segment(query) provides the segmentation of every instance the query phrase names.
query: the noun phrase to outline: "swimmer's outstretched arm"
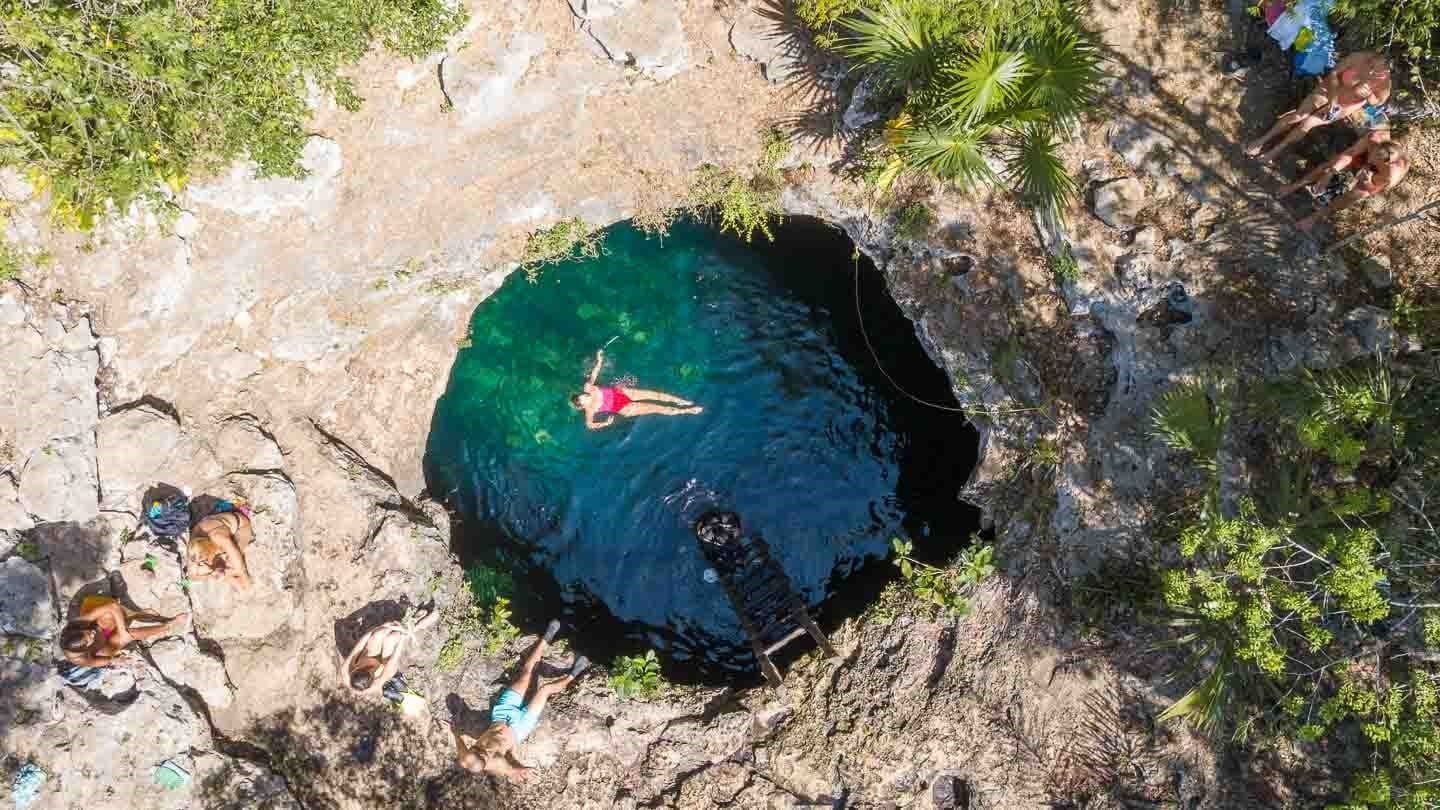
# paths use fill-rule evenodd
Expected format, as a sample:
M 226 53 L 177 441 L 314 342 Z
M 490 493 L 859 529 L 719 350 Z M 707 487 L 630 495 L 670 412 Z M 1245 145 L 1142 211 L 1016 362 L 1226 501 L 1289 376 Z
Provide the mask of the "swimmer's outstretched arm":
M 603 349 L 597 351 L 595 365 L 589 375 L 587 381 L 587 385 L 595 385 L 604 362 Z

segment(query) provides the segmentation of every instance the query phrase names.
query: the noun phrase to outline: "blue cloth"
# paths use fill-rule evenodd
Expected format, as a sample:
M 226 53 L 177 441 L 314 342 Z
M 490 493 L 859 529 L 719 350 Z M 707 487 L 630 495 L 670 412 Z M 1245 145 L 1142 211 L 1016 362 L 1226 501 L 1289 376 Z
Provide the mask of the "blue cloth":
M 403 702 L 404 697 L 404 693 L 407 689 L 407 685 L 402 674 L 397 674 L 382 686 L 382 695 L 386 700 L 397 704 Z
M 538 724 L 540 712 L 532 712 L 523 702 L 523 696 L 511 689 L 505 688 L 500 694 L 491 711 L 491 721 L 504 723 L 510 727 L 516 738 L 517 744 L 524 741 Z
M 25 810 L 38 799 L 41 788 L 48 777 L 47 773 L 32 763 L 26 763 L 18 771 L 12 784 L 12 797 L 16 810 Z
M 68 662 L 62 662 L 57 667 L 57 672 L 66 683 L 79 688 L 88 688 L 103 675 L 103 669 L 99 667 L 88 667 L 76 665 Z
M 1364 119 L 1364 126 L 1369 130 L 1383 129 L 1389 125 L 1388 115 L 1385 111 L 1384 104 L 1378 107 L 1367 102 L 1363 105 L 1361 113 Z

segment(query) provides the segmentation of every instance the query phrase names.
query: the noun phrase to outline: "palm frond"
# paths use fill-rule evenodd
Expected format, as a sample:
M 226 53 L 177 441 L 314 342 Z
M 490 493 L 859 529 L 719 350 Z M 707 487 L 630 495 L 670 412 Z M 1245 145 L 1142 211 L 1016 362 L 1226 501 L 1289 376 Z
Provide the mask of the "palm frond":
M 1217 661 L 1202 681 L 1164 711 L 1157 719 L 1161 722 L 1176 719 L 1182 719 L 1189 722 L 1201 731 L 1211 731 L 1218 727 L 1224 718 L 1233 691 L 1230 684 L 1231 669 L 1222 660 Z
M 936 75 L 947 56 L 947 46 L 934 33 L 934 28 L 917 9 L 918 5 L 891 0 L 878 8 L 862 8 L 858 17 L 841 20 L 840 25 L 851 34 L 842 39 L 836 48 L 839 52 L 874 72 L 894 88 L 926 84 Z
M 987 129 L 962 126 L 917 125 L 903 131 L 896 147 L 896 151 L 907 170 L 928 172 L 942 180 L 954 183 L 964 191 L 995 183 L 999 179 L 987 162 L 981 147 Z
M 1026 104 L 1046 111 L 1054 123 L 1062 127 L 1073 124 L 1084 110 L 1094 105 L 1098 99 L 1103 70 L 1104 57 L 1094 34 L 1085 28 L 1078 16 L 1067 15 L 1051 25 L 1031 42 L 1026 49 L 1032 69 L 1025 87 Z
M 1014 143 L 1007 149 L 1005 160 L 1008 179 L 1021 196 L 1053 211 L 1058 211 L 1062 205 L 1076 195 L 1078 187 L 1057 154 L 1057 144 L 1049 131 L 1037 125 L 1024 127 Z
M 998 110 L 1013 106 L 1020 96 L 1031 70 L 1028 57 L 1022 52 L 1004 50 L 993 40 L 946 68 L 945 75 L 952 83 L 948 93 L 947 112 L 970 126 Z
M 1216 459 L 1232 408 L 1230 380 L 1216 378 L 1203 378 L 1176 385 L 1160 397 L 1160 404 L 1152 411 L 1152 432 L 1173 449 L 1188 451 L 1194 456 L 1195 463 L 1205 469 L 1214 471 Z

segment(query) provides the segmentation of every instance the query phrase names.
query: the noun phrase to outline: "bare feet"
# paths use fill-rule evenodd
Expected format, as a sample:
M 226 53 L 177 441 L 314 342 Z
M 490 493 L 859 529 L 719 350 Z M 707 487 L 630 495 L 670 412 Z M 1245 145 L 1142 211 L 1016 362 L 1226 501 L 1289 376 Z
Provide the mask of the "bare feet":
M 687 414 L 699 414 L 703 412 L 704 408 L 700 406 L 692 406 L 682 411 L 682 413 Z

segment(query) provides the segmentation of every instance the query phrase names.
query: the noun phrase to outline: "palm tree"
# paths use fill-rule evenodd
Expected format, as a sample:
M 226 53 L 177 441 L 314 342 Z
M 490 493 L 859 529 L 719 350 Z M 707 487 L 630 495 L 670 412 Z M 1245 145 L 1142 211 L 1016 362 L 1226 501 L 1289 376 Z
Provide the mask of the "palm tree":
M 889 88 L 907 95 L 902 111 L 887 124 L 887 140 L 894 153 L 881 178 L 886 184 L 905 172 L 923 172 L 968 190 L 1005 181 L 1026 200 L 1055 211 L 1078 190 L 1057 154 L 1059 136 L 1071 130 L 1084 110 L 1096 101 L 1103 59 L 1095 36 L 1084 27 L 1078 14 L 1066 5 L 1040 23 L 1007 34 L 1003 18 L 981 31 L 966 32 L 954 24 L 935 24 L 935 4 L 926 0 L 890 0 L 840 24 L 850 32 L 838 49 Z

